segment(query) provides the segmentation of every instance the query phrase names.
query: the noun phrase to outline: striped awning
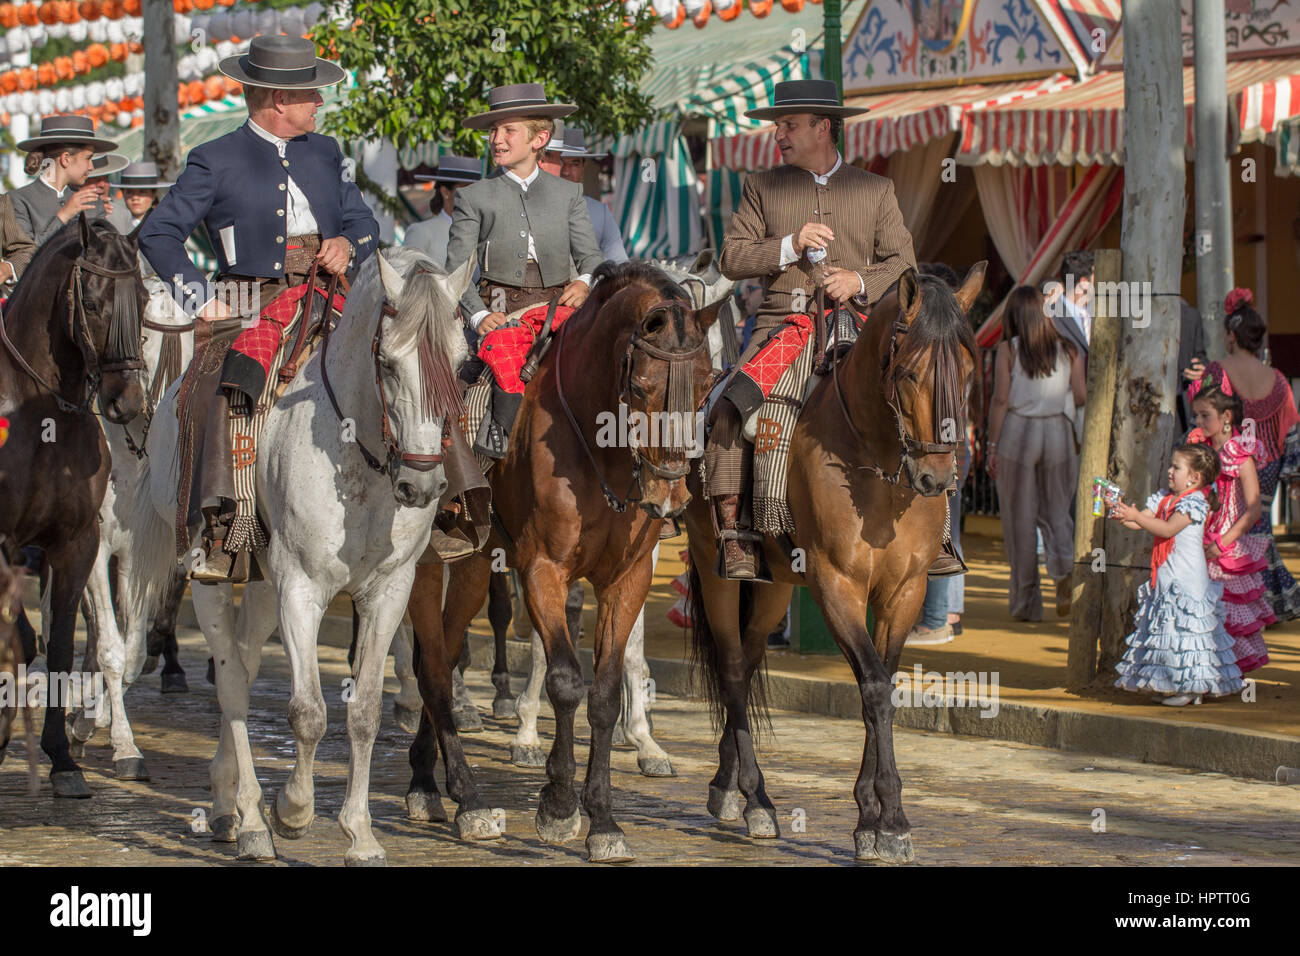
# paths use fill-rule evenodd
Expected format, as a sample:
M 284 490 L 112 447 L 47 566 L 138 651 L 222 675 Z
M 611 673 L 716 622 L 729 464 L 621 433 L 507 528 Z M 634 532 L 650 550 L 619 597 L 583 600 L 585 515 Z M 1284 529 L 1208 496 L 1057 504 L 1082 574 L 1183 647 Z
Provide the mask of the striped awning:
M 848 98 L 846 105 L 867 107 L 872 112 L 845 122 L 845 145 L 848 158 L 871 160 L 913 147 L 960 130 L 963 116 L 971 111 L 1020 101 L 1066 88 L 1074 82 L 1061 73 L 1050 77 L 1031 81 L 895 92 Z M 757 132 L 711 139 L 714 165 L 720 168 L 748 171 L 767 169 L 781 164 L 781 158 L 771 134 L 774 127 L 767 125 Z
M 969 112 L 964 119 L 957 158 L 964 165 L 992 164 L 1035 165 L 1055 163 L 1066 165 L 1123 164 L 1124 78 L 1122 71 L 1096 75 L 1059 92 L 1038 97 L 1031 102 L 1010 104 Z M 1229 100 L 1229 150 L 1234 152 L 1239 144 L 1260 141 L 1276 130 L 1281 121 L 1300 112 L 1300 58 L 1274 58 L 1235 61 L 1227 64 L 1227 85 Z M 1187 113 L 1187 146 L 1194 147 L 1194 73 L 1191 67 L 1183 68 L 1184 102 Z

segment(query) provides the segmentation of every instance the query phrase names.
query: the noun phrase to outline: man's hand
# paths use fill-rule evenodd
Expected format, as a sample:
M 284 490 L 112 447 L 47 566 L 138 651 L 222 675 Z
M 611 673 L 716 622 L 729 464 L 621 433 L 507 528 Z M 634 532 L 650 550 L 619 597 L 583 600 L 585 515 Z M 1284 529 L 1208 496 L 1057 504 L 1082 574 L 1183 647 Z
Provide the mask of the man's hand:
M 493 312 L 483 317 L 477 328 L 477 333 L 480 340 L 487 334 L 495 330 L 501 326 L 506 322 L 507 318 L 506 314 L 502 312 Z
M 352 256 L 352 250 L 351 243 L 345 237 L 339 236 L 324 240 L 315 258 L 323 269 L 330 274 L 342 274 L 346 271 Z
M 835 301 L 841 304 L 846 303 L 851 297 L 859 294 L 862 290 L 862 284 L 857 273 L 850 270 L 839 268 L 833 268 L 828 271 L 825 286 L 826 294 Z
M 212 321 L 229 318 L 231 314 L 229 309 L 220 297 L 215 297 L 206 303 L 197 316 L 198 320 Z
M 558 305 L 576 308 L 581 306 L 588 296 L 590 289 L 587 284 L 579 280 L 575 280 L 566 286 L 559 297 Z
M 91 209 L 96 203 L 99 197 L 98 189 L 93 185 L 86 185 L 74 192 L 56 214 L 62 223 L 68 223 L 80 213 Z
M 834 239 L 833 231 L 824 223 L 809 222 L 800 228 L 793 238 L 793 246 L 795 253 L 801 255 L 808 248 L 825 248 L 828 243 Z
M 1205 372 L 1205 366 L 1202 360 L 1198 357 L 1194 357 L 1191 361 L 1188 368 L 1182 371 L 1182 376 L 1184 380 L 1189 382 L 1201 380 L 1204 376 Z

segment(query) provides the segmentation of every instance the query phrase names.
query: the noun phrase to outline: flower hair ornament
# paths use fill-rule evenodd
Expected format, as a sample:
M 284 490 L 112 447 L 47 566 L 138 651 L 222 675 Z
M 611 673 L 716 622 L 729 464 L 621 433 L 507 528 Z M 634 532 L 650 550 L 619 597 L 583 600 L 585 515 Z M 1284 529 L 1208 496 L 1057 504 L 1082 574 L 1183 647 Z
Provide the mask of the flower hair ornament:
M 1253 304 L 1253 293 L 1249 288 L 1241 287 L 1236 287 L 1229 292 L 1224 302 L 1225 315 L 1232 316 L 1240 310 Z

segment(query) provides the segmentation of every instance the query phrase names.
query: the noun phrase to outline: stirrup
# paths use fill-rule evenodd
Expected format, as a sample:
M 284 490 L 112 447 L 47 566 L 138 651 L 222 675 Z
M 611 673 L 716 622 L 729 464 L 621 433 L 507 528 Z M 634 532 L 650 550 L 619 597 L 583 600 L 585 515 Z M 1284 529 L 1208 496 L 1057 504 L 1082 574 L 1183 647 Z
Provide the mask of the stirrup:
M 718 532 L 717 555 L 715 574 L 724 580 L 771 582 L 770 573 L 766 573 L 761 557 L 761 547 L 764 536 L 760 532 L 738 529 L 723 529 Z M 726 545 L 728 541 L 734 542 L 745 552 L 749 562 L 750 574 L 744 574 L 740 567 L 729 571 L 726 556 Z
M 957 553 L 949 538 L 942 542 L 941 550 L 934 560 L 927 574 L 927 578 L 938 578 L 967 573 L 969 569 L 962 558 Z
M 232 584 L 248 583 L 250 576 L 250 559 L 248 551 L 241 551 L 232 555 L 221 546 L 225 539 L 215 539 L 207 550 L 203 567 L 190 569 L 187 576 L 191 581 L 207 584 L 227 583 Z

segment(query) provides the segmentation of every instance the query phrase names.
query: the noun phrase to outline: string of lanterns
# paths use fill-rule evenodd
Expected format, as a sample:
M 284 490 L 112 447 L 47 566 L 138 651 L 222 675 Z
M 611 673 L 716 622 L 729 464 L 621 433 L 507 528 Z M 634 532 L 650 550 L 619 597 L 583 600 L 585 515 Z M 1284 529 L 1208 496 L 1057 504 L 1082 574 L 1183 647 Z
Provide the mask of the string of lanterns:
M 670 29 L 677 29 L 689 18 L 697 28 L 703 28 L 708 22 L 712 13 L 716 12 L 722 21 L 733 21 L 739 16 L 744 5 L 756 17 L 761 18 L 767 16 L 773 8 L 774 0 L 749 0 L 742 4 L 742 0 L 627 0 L 625 7 L 631 16 L 635 16 L 649 3 L 664 25 Z M 804 8 L 805 0 L 780 0 L 781 7 L 791 13 L 798 13 Z M 809 0 L 819 4 L 822 0 Z

